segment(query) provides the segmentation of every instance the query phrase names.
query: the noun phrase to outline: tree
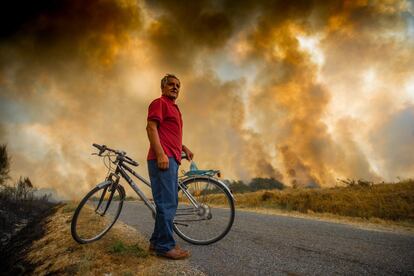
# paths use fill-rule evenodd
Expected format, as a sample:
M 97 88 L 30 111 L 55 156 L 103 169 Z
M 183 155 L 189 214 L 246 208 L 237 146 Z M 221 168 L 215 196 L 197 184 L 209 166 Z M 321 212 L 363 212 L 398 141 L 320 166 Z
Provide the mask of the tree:
M 5 186 L 6 181 L 11 177 L 9 177 L 10 165 L 10 159 L 7 153 L 7 146 L 5 145 L 0 145 L 0 186 Z

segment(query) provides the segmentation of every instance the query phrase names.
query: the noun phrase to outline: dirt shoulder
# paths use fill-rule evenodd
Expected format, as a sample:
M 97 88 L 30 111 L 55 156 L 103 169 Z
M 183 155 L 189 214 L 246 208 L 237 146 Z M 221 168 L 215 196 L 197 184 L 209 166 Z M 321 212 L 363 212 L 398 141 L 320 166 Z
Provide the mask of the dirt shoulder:
M 75 205 L 65 204 L 51 209 L 42 219 L 30 223 L 15 236 L 9 246 L 5 249 L 2 267 L 5 274 L 20 275 L 24 274 L 43 275 L 49 274 L 68 275 L 204 275 L 203 273 L 190 267 L 187 260 L 172 261 L 150 255 L 147 250 L 148 242 L 134 229 L 118 221 L 105 237 L 94 243 L 83 245 L 77 244 L 72 238 L 70 232 L 70 224 Z

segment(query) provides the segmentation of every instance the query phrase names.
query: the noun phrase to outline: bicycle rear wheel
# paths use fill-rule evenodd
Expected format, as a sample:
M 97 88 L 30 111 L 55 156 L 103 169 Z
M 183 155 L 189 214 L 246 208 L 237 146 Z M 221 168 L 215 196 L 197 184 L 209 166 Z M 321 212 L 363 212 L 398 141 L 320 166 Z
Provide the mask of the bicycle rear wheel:
M 186 241 L 193 244 L 204 245 L 210 244 L 216 242 L 224 237 L 230 230 L 234 221 L 235 213 L 234 200 L 228 189 L 220 182 L 214 179 L 200 177 L 198 178 L 192 178 L 188 179 L 183 182 L 183 189 L 180 188 L 178 194 L 178 206 L 176 215 L 174 221 L 174 229 L 177 235 Z
M 77 242 L 82 244 L 92 242 L 97 240 L 104 236 L 112 227 L 118 218 L 122 209 L 125 193 L 123 187 L 119 185 L 117 185 L 116 189 L 113 189 L 112 182 L 107 181 L 109 183 L 97 186 L 88 193 L 82 200 L 76 210 L 72 219 L 71 226 L 71 232 L 72 236 Z

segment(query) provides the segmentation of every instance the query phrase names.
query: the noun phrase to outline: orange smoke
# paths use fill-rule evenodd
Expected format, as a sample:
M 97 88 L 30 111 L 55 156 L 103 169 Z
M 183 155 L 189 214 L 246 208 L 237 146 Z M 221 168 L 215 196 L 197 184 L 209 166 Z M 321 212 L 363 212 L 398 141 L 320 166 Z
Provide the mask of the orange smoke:
M 78 197 L 104 177 L 105 171 L 100 162 L 90 156 L 92 142 L 102 143 L 125 150 L 141 164 L 137 172 L 146 175 L 145 159 L 148 146 L 145 130 L 147 106 L 150 101 L 160 95 L 159 80 L 166 72 L 178 74 L 182 82 L 182 91 L 178 102 L 184 117 L 184 143 L 194 151 L 199 168 L 220 168 L 226 178 L 249 180 L 253 177 L 273 177 L 291 185 L 334 185 L 337 178 L 356 178 L 393 180 L 397 177 L 411 177 L 414 171 L 413 137 L 414 105 L 414 11 L 410 1 L 325 1 L 290 3 L 283 1 L 195 1 L 190 3 L 170 1 L 97 1 L 87 2 L 79 1 L 44 1 L 41 5 L 26 1 L 8 3 L 3 12 L 16 15 L 12 21 L 3 21 L 0 37 L 0 143 L 7 143 L 13 159 L 12 167 L 13 177 L 29 176 L 38 187 L 52 186 L 67 197 Z

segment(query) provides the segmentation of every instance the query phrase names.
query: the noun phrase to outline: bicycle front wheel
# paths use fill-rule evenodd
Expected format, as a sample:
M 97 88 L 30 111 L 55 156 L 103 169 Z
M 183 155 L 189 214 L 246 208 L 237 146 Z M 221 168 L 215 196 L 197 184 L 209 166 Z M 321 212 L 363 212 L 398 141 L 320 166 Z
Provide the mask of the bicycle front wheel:
M 123 187 L 119 185 L 114 190 L 112 183 L 108 181 L 108 183 L 103 185 L 99 185 L 89 192 L 82 200 L 76 210 L 72 219 L 71 226 L 71 232 L 72 236 L 77 242 L 82 244 L 92 242 L 97 240 L 104 236 L 112 227 L 118 218 L 122 209 L 125 193 Z
M 198 177 L 200 178 L 191 178 L 184 181 L 178 193 L 178 206 L 174 222 L 174 229 L 177 235 L 186 241 L 193 244 L 204 245 L 210 244 L 216 242 L 224 237 L 230 230 L 234 221 L 235 213 L 234 200 L 228 189 L 220 182 L 211 178 Z

